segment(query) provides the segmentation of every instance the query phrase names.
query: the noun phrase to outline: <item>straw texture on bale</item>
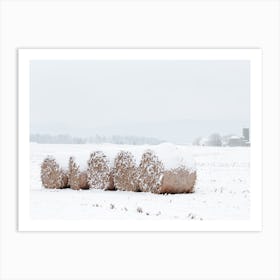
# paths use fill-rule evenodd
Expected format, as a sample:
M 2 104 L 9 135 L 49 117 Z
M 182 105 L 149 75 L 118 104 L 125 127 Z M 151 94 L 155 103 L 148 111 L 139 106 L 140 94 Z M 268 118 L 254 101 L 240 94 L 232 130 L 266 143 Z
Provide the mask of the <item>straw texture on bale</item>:
M 159 187 L 158 192 L 159 193 L 190 193 L 194 192 L 194 188 L 196 180 L 196 171 L 191 172 L 184 167 L 179 167 L 177 168 L 165 171 L 164 172 L 162 183 Z
M 88 161 L 88 165 L 87 174 L 89 186 L 91 188 L 101 189 L 108 190 L 112 190 L 114 189 L 113 178 L 113 173 L 110 167 L 109 161 L 105 154 L 101 151 L 96 151 L 90 155 L 90 159 Z
M 69 169 L 68 171 L 69 181 L 68 183 L 71 189 L 76 190 L 84 189 L 88 189 L 89 187 L 87 179 L 87 172 L 85 171 L 81 172 L 79 167 L 76 162 L 75 162 L 73 157 L 70 157 L 69 162 Z
M 161 161 L 158 157 L 153 151 L 149 150 L 144 153 L 141 160 L 139 167 L 139 186 L 142 191 L 146 192 L 150 192 L 159 194 L 166 193 L 189 193 L 194 192 L 194 190 L 196 179 L 196 171 L 192 171 L 188 170 L 185 166 L 180 166 L 170 169 L 166 169 Z
M 116 189 L 126 191 L 139 191 L 138 176 L 138 170 L 136 164 L 136 162 L 131 152 L 126 151 L 122 151 L 117 154 L 117 155 L 114 161 L 114 185 Z
M 62 169 L 53 157 L 48 157 L 42 162 L 41 167 L 41 177 L 42 185 L 46 188 L 55 189 L 55 188 L 59 189 L 68 187 L 68 179 L 67 172 L 63 170 Z
M 147 150 L 147 151 L 143 153 L 138 170 L 139 174 L 139 187 L 141 191 L 146 192 L 150 192 L 157 193 L 161 184 L 163 179 L 164 169 L 162 162 L 161 162 L 152 150 Z

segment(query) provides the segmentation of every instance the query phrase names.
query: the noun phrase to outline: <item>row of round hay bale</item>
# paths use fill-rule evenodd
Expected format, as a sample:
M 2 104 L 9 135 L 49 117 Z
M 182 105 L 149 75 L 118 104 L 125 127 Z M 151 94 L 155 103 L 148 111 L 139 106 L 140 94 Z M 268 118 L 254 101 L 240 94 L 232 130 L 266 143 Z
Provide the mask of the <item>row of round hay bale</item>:
M 72 157 L 71 156 L 69 160 L 68 175 L 68 183 L 71 189 L 77 190 L 84 189 L 89 189 L 88 179 L 87 172 L 85 171 L 81 171 L 79 165 L 76 163 L 74 158 Z
M 53 189 L 55 188 L 60 189 L 68 187 L 68 180 L 67 171 L 63 170 L 56 161 L 53 157 L 47 156 L 49 157 L 45 158 L 41 165 L 41 179 L 43 186 L 47 188 Z
M 43 185 L 48 188 L 63 188 L 69 186 L 74 190 L 92 188 L 108 190 L 140 191 L 144 192 L 161 193 L 186 193 L 193 192 L 196 180 L 196 172 L 191 163 L 186 161 L 186 157 L 175 145 L 167 144 L 156 145 L 153 150 L 147 150 L 139 156 L 137 161 L 131 152 L 127 151 L 120 151 L 114 158 L 114 162 L 101 151 L 97 151 L 91 154 L 87 164 L 87 168 L 80 170 L 80 167 L 71 156 L 69 160 L 68 174 L 60 168 L 53 158 L 48 158 L 43 161 L 41 172 L 41 176 Z

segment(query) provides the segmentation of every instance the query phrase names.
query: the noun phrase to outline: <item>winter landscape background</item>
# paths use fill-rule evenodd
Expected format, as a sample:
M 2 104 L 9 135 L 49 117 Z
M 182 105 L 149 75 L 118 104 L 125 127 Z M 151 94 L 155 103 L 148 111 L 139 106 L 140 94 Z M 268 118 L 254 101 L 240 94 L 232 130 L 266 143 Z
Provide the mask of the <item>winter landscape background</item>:
M 134 150 L 135 146 L 109 144 L 94 145 L 90 144 L 31 144 L 31 216 L 36 219 L 155 219 L 193 219 L 204 220 L 208 219 L 231 220 L 250 219 L 250 183 L 249 176 L 250 172 L 249 147 L 216 147 L 194 146 L 185 146 L 186 152 L 194 158 L 198 175 L 195 192 L 190 194 L 171 194 L 165 195 L 137 192 L 96 190 L 95 189 L 76 191 L 69 189 L 56 190 L 44 189 L 41 184 L 40 173 L 40 164 L 47 155 L 52 155 L 67 166 L 67 160 L 71 154 L 84 158 L 84 164 L 89 156 L 89 151 L 104 150 L 115 154 L 117 150 Z M 146 144 L 147 149 L 153 147 Z
M 40 219 L 193 219 L 200 220 L 217 219 L 221 220 L 234 219 L 250 219 L 250 140 L 244 130 L 250 128 L 250 65 L 248 61 L 226 61 L 204 60 L 198 61 L 117 61 L 83 61 L 37 60 L 30 63 L 30 153 L 31 172 L 30 177 L 31 218 Z M 90 152 L 101 150 L 115 151 L 129 149 L 141 146 L 152 149 L 157 145 L 166 142 L 170 142 L 185 150 L 195 161 L 197 173 L 196 193 L 188 194 L 160 195 L 148 193 L 138 193 L 119 191 L 106 191 L 93 189 L 81 191 L 74 191 L 69 189 L 57 190 L 43 189 L 40 178 L 40 164 L 47 155 L 65 159 L 71 155 L 87 158 Z

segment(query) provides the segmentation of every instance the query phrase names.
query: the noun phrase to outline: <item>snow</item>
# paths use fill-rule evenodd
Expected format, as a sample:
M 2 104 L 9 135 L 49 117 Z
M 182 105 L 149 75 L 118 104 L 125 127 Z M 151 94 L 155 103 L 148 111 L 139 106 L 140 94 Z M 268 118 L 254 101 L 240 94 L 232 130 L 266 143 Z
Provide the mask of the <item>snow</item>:
M 87 167 L 87 161 L 89 160 L 90 154 L 95 151 L 102 151 L 107 157 L 111 166 L 113 166 L 116 155 L 121 151 L 129 151 L 134 155 L 137 166 L 140 163 L 143 152 L 150 149 L 154 151 L 161 161 L 166 169 L 172 169 L 181 166 L 185 166 L 191 171 L 195 171 L 195 163 L 190 153 L 186 150 L 184 146 L 179 146 L 169 143 L 164 143 L 157 145 L 128 145 L 106 144 L 91 144 L 81 144 L 83 145 L 75 144 L 69 144 L 65 145 L 61 144 L 54 144 L 48 145 L 55 147 L 50 147 L 44 151 L 45 156 L 49 156 L 54 157 L 61 167 L 68 169 L 69 159 L 72 155 L 76 163 L 80 166 L 81 170 L 85 170 Z M 42 145 L 48 146 L 47 144 L 36 144 L 32 143 L 31 145 L 34 147 Z M 80 148 L 76 147 L 80 145 Z M 54 149 L 57 147 L 57 150 Z
M 241 139 L 239 138 L 241 137 L 237 136 L 234 135 L 229 138 L 231 139 Z
M 218 220 L 241 220 L 250 218 L 250 182 L 249 178 L 250 172 L 250 147 L 215 147 L 193 146 L 175 146 L 171 144 L 163 144 L 156 146 L 134 146 L 107 144 L 98 145 L 88 144 L 31 144 L 31 153 L 30 196 L 31 202 L 30 213 L 32 218 L 37 219 L 177 219 Z M 70 189 L 52 190 L 43 188 L 40 179 L 40 164 L 47 155 L 52 155 L 67 168 L 70 155 L 74 155 L 76 160 L 81 164 L 86 163 L 91 152 L 101 150 L 107 155 L 111 162 L 115 155 L 122 150 L 127 150 L 133 153 L 138 163 L 141 158 L 142 152 L 150 148 L 154 150 L 164 162 L 166 168 L 171 168 L 179 163 L 187 164 L 189 166 L 196 166 L 197 178 L 195 193 L 187 194 L 161 195 L 149 193 L 118 191 L 107 191 L 95 189 L 76 191 Z M 162 150 L 169 151 L 165 154 Z
M 181 166 L 186 167 L 191 171 L 196 171 L 195 162 L 192 156 L 187 150 L 184 146 L 180 146 L 168 143 L 163 143 L 154 147 L 152 150 L 154 150 L 160 160 L 163 162 L 164 168 L 170 170 Z

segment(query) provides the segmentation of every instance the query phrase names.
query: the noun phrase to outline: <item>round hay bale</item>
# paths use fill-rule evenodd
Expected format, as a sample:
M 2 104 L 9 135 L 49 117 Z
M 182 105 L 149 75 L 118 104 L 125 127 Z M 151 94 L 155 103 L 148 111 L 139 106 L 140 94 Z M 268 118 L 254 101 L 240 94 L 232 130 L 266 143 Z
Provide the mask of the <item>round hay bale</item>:
M 136 162 L 131 152 L 125 151 L 120 151 L 117 155 L 114 161 L 114 184 L 116 189 L 126 191 L 138 191 L 139 189 L 138 178 L 138 168 L 137 170 Z
M 87 172 L 89 187 L 92 188 L 108 190 L 112 190 L 114 189 L 113 180 L 113 176 L 112 171 L 110 167 L 109 161 L 105 154 L 101 151 L 96 151 L 90 155 L 90 159 L 88 161 L 88 167 Z
M 155 147 L 155 153 L 163 163 L 164 169 L 163 179 L 161 184 L 158 189 L 158 193 L 187 193 L 194 192 L 194 190 L 196 179 L 196 165 L 193 157 L 190 153 L 188 148 L 184 146 L 180 146 L 169 143 L 163 143 Z
M 160 194 L 163 193 L 190 193 L 194 191 L 197 175 L 195 168 L 195 163 L 192 157 L 184 147 L 179 147 L 175 145 L 166 143 L 154 147 L 152 151 L 148 151 L 143 154 L 139 167 L 139 184 L 142 191 L 147 191 Z
M 87 172 L 85 171 L 81 172 L 79 166 L 75 161 L 73 157 L 70 157 L 69 162 L 69 168 L 68 173 L 69 179 L 69 183 L 68 183 L 71 189 L 76 190 L 84 189 L 88 189 L 89 187 L 87 179 Z
M 182 166 L 177 168 L 165 171 L 164 172 L 162 183 L 159 188 L 159 193 L 190 193 L 194 192 L 194 188 L 196 180 L 196 171 L 190 171 L 184 167 L 183 168 Z
M 47 188 L 56 189 L 54 188 L 60 189 L 68 187 L 68 179 L 67 172 L 63 170 L 62 169 L 53 157 L 47 156 L 49 157 L 45 158 L 41 165 L 41 177 L 42 185 L 46 188 Z
M 80 173 L 79 180 L 79 184 L 81 189 L 89 189 L 88 179 L 87 175 L 87 171 L 83 171 Z
M 114 170 L 115 169 L 111 168 L 109 178 L 109 188 L 108 186 L 107 190 L 116 190 L 114 183 Z
M 72 157 L 70 157 L 69 162 L 69 168 L 68 172 L 69 180 L 69 184 L 70 188 L 76 190 L 80 189 L 79 186 L 79 169 L 77 165 L 74 161 L 74 158 Z
M 147 151 L 143 153 L 138 169 L 139 175 L 139 187 L 141 191 L 145 192 L 149 192 L 158 193 L 160 187 L 162 183 L 164 172 L 164 168 L 162 163 L 155 154 L 152 150 L 147 150 Z

